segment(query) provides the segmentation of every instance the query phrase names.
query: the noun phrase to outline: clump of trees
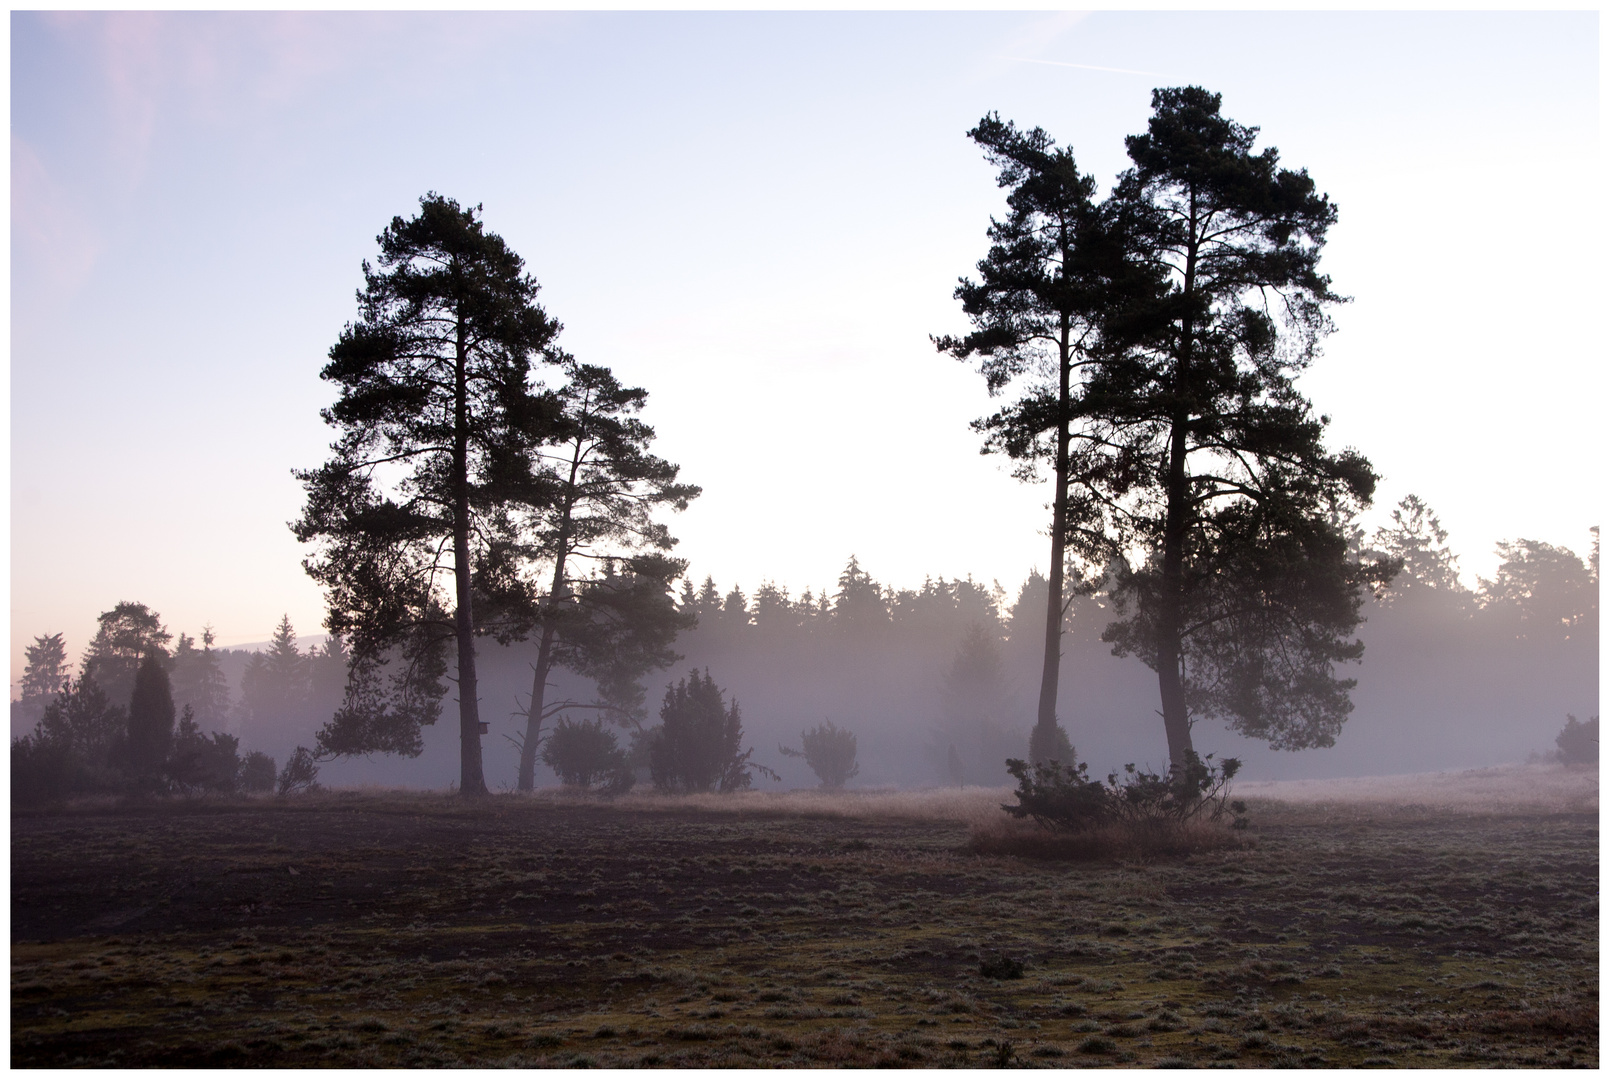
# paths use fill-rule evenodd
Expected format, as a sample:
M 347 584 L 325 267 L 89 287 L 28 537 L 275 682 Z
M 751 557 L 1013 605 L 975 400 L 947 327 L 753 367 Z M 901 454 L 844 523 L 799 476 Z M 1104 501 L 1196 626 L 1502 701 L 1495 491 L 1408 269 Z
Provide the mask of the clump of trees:
M 221 732 L 202 733 L 191 705 L 186 704 L 176 726 L 172 685 L 161 653 L 153 647 L 136 671 L 127 706 L 113 703 L 91 674 L 66 681 L 32 733 L 12 740 L 12 800 L 27 805 L 92 794 L 191 794 L 266 790 L 274 782 L 274 761 L 258 751 L 241 758 L 237 737 Z
M 97 633 L 86 650 L 77 679 L 68 674 L 63 634 L 39 636 L 26 650 L 21 699 L 13 704 L 13 714 L 38 712 L 33 730 L 12 740 L 13 801 L 24 805 L 95 794 L 182 794 L 256 792 L 272 789 L 277 774 L 273 757 L 256 750 L 242 756 L 237 735 L 203 727 L 227 723 L 231 711 L 229 689 L 210 628 L 204 630 L 201 649 L 188 634 L 181 634 L 171 653 L 165 646 L 174 637 L 146 605 L 126 600 L 100 615 Z M 290 635 L 288 619 L 281 628 Z
M 695 670 L 668 688 L 660 712 L 661 723 L 645 734 L 650 775 L 656 788 L 664 792 L 730 792 L 748 789 L 753 785 L 752 770 L 777 779 L 775 772 L 752 761 L 753 748 L 744 748 L 740 708 L 736 698 L 727 706 L 723 691 L 708 674 Z
M 346 637 L 351 649 L 345 701 L 318 735 L 314 755 L 321 759 L 379 752 L 416 756 L 422 751 L 421 728 L 438 720 L 451 664 L 458 701 L 461 794 L 485 794 L 477 639 L 491 634 L 503 645 L 536 638 L 533 681 L 520 752 L 519 786 L 529 790 L 545 722 L 572 708 L 603 710 L 629 724 L 641 721 L 641 674 L 677 659 L 669 645 L 685 622 L 671 600 L 670 585 L 686 565 L 664 554 L 675 541 L 650 515 L 660 505 L 682 508 L 699 490 L 676 482 L 677 467 L 646 453 L 654 432 L 635 417 L 647 394 L 619 384 L 605 368 L 579 364 L 556 346 L 560 327 L 535 301 L 540 288 L 502 238 L 486 229 L 476 208 L 430 193 L 413 219 L 395 218 L 379 237 L 379 267 L 365 263 L 359 317 L 342 332 L 321 375 L 341 392 L 323 417 L 339 434 L 331 459 L 318 469 L 298 471 L 308 499 L 293 532 L 316 549 L 305 566 L 326 591 L 330 632 Z M 597 699 L 549 701 L 549 676 L 556 665 L 596 680 Z M 544 371 L 562 379 L 558 389 L 541 384 Z
M 840 791 L 847 782 L 860 772 L 856 762 L 857 750 L 857 737 L 852 731 L 836 727 L 830 720 L 801 733 L 802 749 L 780 746 L 779 751 L 785 756 L 803 759 L 817 776 L 823 790 Z
M 1327 417 L 1317 416 L 1294 384 L 1331 328 L 1325 309 L 1340 300 L 1317 265 L 1336 210 L 1304 171 L 1283 168 L 1274 149 L 1253 152 L 1257 132 L 1220 115 L 1220 97 L 1197 87 L 1155 90 L 1148 131 L 1125 141 L 1132 163 L 1104 202 L 1094 203 L 1094 182 L 1040 129 L 1022 132 L 992 114 L 969 133 L 999 170 L 1011 214 L 990 226 L 991 249 L 975 282 L 964 279 L 955 292 L 976 327 L 971 335 L 935 342 L 958 359 L 978 358 L 991 395 L 1019 387 L 1017 401 L 975 425 L 992 449 L 1018 460 L 1025 479 L 1048 462 L 1055 482 L 1044 673 L 1030 760 L 1051 759 L 1065 560 L 1087 585 L 1113 572 L 1117 615 L 1104 634 L 1119 655 L 1134 655 L 1156 671 L 1172 769 L 1189 768 L 1195 719 L 1219 717 L 1239 732 L 1287 748 L 1330 745 L 1350 709 L 1351 680 L 1335 677 L 1334 667 L 1362 656 L 1355 632 L 1365 587 L 1388 580 L 1395 566 L 1350 560 L 1345 525 L 1372 497 L 1376 476 L 1363 456 L 1322 446 Z

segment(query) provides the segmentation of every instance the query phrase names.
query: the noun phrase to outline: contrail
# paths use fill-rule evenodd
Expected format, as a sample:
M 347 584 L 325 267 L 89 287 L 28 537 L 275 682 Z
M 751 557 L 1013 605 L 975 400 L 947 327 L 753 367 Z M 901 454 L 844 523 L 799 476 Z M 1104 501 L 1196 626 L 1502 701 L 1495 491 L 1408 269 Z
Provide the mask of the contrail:
M 1002 56 L 996 58 L 1004 60 L 1074 68 L 1088 70 L 1163 78 L 1164 74 L 1155 72 L 1064 62 L 1027 58 Z

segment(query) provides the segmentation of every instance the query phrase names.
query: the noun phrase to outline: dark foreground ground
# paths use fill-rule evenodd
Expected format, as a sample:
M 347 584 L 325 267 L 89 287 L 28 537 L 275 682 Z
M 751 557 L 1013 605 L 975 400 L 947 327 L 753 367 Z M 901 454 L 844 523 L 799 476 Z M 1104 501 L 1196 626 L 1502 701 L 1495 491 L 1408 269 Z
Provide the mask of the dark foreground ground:
M 1056 864 L 966 853 L 967 827 L 952 820 L 727 814 L 685 806 L 619 808 L 500 798 L 476 810 L 434 796 L 326 795 L 299 801 L 95 809 L 12 817 L 12 1066 L 888 1065 L 1593 1066 L 1598 1064 L 1597 814 L 1578 812 L 1450 812 L 1398 806 L 1253 806 L 1255 847 L 1141 864 Z M 986 978 L 982 963 L 1023 962 L 1021 978 Z

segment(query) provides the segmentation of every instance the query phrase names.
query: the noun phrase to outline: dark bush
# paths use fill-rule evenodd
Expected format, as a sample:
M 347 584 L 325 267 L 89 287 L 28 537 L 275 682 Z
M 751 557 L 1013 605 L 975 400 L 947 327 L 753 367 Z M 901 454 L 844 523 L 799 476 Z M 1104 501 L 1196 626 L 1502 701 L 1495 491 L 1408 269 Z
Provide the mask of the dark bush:
M 277 785 L 279 795 L 283 796 L 316 790 L 318 768 L 312 752 L 305 747 L 298 746 L 280 773 Z
M 1572 715 L 1568 714 L 1565 726 L 1555 740 L 1560 760 L 1567 764 L 1597 764 L 1599 756 L 1598 735 L 1599 724 L 1597 715 L 1585 723 L 1581 723 Z
M 68 747 L 40 738 L 38 732 L 25 736 L 13 738 L 11 744 L 11 799 L 15 806 L 33 806 L 64 798 L 69 792 L 72 763 Z
M 272 757 L 260 751 L 252 751 L 245 756 L 240 765 L 239 782 L 241 790 L 248 792 L 262 792 L 272 790 L 275 785 L 277 773 L 277 765 Z
M 857 762 L 857 737 L 852 731 L 838 728 L 829 721 L 802 733 L 803 751 L 779 746 L 780 752 L 786 756 L 804 759 L 818 778 L 823 789 L 838 790 L 859 772 Z
M 126 710 L 111 703 L 94 679 L 86 677 L 75 683 L 68 682 L 48 706 L 34 731 L 12 743 L 12 799 L 18 805 L 31 805 L 78 795 L 119 792 L 128 784 L 121 766 L 126 757 Z
M 1125 766 L 1124 778 L 1110 773 L 1104 783 L 1088 779 L 1088 766 L 1074 759 L 1067 766 L 1055 760 L 1030 764 L 1018 759 L 1007 760 L 1008 771 L 1019 781 L 1017 806 L 1003 805 L 1002 809 L 1015 818 L 1031 817 L 1042 826 L 1065 831 L 1089 830 L 1116 823 L 1144 826 L 1186 822 L 1200 818 L 1215 821 L 1231 812 L 1236 827 L 1244 826 L 1244 804 L 1227 802 L 1227 787 L 1240 768 L 1239 759 L 1227 758 L 1215 766 L 1210 753 L 1205 760 L 1188 751 L 1185 766 L 1166 775 L 1137 769 L 1132 763 Z
M 186 704 L 175 736 L 167 768 L 168 780 L 178 790 L 185 793 L 207 792 L 227 794 L 235 792 L 239 786 L 241 763 L 238 753 L 238 739 L 232 735 L 214 732 L 207 736 L 201 734 L 190 706 Z
M 1114 815 L 1108 791 L 1102 783 L 1088 779 L 1088 765 L 1074 760 L 1071 765 L 1049 760 L 1029 764 L 1020 759 L 1007 759 L 1006 768 L 1018 781 L 1017 806 L 1002 805 L 1002 809 L 1015 818 L 1031 817 L 1042 826 L 1073 830 L 1096 827 L 1111 821 Z
M 670 792 L 735 791 L 751 787 L 751 768 L 776 778 L 772 771 L 749 761 L 753 751 L 742 749 L 742 728 L 738 703 L 735 699 L 728 708 L 723 699 L 723 693 L 706 671 L 702 677 L 696 668 L 689 677 L 668 688 L 660 714 L 663 723 L 650 731 L 648 738 L 649 769 L 657 789 Z
M 577 722 L 561 719 L 548 737 L 541 751 L 542 760 L 552 768 L 566 786 L 589 789 L 601 781 L 606 792 L 613 794 L 629 790 L 634 781 L 625 751 L 619 747 L 616 733 L 606 729 L 600 720 Z
M 1025 971 L 1025 967 L 1022 961 L 1006 956 L 998 956 L 983 960 L 980 965 L 980 974 L 985 977 L 1000 980 L 1010 980 L 1022 978 Z

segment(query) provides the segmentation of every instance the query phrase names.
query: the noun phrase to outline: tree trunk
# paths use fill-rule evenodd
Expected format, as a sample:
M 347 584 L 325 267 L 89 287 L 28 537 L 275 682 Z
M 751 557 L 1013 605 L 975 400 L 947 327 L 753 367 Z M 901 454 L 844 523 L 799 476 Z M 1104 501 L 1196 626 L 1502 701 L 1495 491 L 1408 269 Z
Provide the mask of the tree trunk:
M 460 312 L 455 368 L 455 439 L 453 452 L 454 518 L 453 522 L 454 572 L 456 599 L 455 625 L 458 653 L 458 680 L 461 738 L 461 794 L 470 798 L 487 794 L 482 764 L 474 633 L 472 579 L 469 538 L 470 524 L 468 480 L 468 409 L 467 362 L 464 323 Z
M 522 743 L 517 789 L 522 792 L 533 791 L 535 758 L 544 720 L 543 714 L 548 677 L 551 671 L 555 630 L 551 616 L 564 591 L 565 572 L 572 521 L 576 498 L 579 464 L 585 448 L 583 439 L 578 438 L 569 476 L 556 546 L 555 566 L 533 679 L 530 702 L 527 712 L 527 729 Z
M 544 720 L 543 714 L 546 687 L 552 664 L 553 626 L 549 624 L 543 627 L 537 660 L 534 671 L 530 703 L 527 714 L 527 725 L 524 739 L 522 744 L 517 789 L 522 792 L 531 792 L 534 788 L 534 766 Z
M 1157 669 L 1171 768 L 1177 771 L 1185 766 L 1187 754 L 1192 748 L 1181 666 L 1182 656 L 1181 623 L 1186 504 L 1188 493 L 1185 470 L 1186 442 L 1185 420 L 1176 417 L 1173 427 L 1170 450 L 1162 574 L 1155 629 L 1157 640 Z
M 1060 663 L 1060 640 L 1062 632 L 1067 501 L 1069 484 L 1071 367 L 1069 321 L 1063 318 L 1060 348 L 1060 386 L 1054 494 L 1042 678 L 1035 729 L 1031 739 L 1031 758 L 1038 760 L 1042 755 L 1034 751 L 1059 745 L 1056 737 Z
M 1185 767 L 1192 746 L 1182 667 L 1183 655 L 1184 548 L 1189 526 L 1189 490 L 1186 466 L 1191 386 L 1190 370 L 1194 341 L 1194 326 L 1189 312 L 1194 286 L 1199 242 L 1195 188 L 1190 193 L 1189 225 L 1182 291 L 1186 313 L 1181 320 L 1181 333 L 1174 376 L 1176 397 L 1179 403 L 1171 420 L 1162 571 L 1155 626 L 1159 688 L 1171 766 L 1174 773 Z

